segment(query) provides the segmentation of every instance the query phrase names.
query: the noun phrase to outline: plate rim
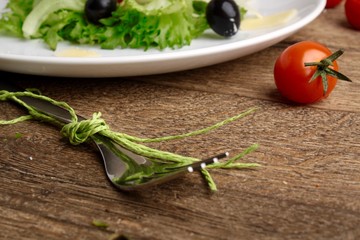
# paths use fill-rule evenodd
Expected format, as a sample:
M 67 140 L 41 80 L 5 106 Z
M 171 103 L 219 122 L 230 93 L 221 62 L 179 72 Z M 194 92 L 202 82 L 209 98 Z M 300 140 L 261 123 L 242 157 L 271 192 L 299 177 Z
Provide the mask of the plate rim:
M 278 42 L 302 28 L 317 18 L 325 8 L 326 0 L 316 0 L 317 3 L 310 13 L 292 23 L 265 33 L 246 39 L 239 39 L 238 41 L 226 43 L 220 45 L 216 45 L 203 48 L 191 49 L 180 51 L 162 52 L 154 54 L 123 56 L 90 57 L 69 57 L 47 56 L 26 55 L 6 53 L 0 52 L 0 61 L 16 61 L 24 63 L 39 64 L 61 65 L 61 66 L 73 64 L 80 66 L 87 66 L 113 64 L 125 64 L 144 63 L 142 64 L 150 63 L 177 60 L 197 58 L 219 54 L 237 50 L 276 39 L 280 39 Z M 0 68 L 7 71 L 7 69 Z

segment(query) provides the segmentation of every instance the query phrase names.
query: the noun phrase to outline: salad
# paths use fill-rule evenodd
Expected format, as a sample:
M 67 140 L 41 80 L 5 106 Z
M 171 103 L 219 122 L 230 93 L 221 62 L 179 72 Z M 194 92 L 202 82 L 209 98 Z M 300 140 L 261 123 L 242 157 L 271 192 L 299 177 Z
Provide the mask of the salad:
M 9 0 L 0 17 L 0 33 L 13 35 L 20 38 L 31 39 L 42 39 L 54 51 L 60 41 L 68 41 L 79 44 L 99 45 L 102 49 L 129 48 L 140 48 L 144 49 L 153 48 L 163 49 L 168 48 L 179 48 L 190 44 L 192 40 L 203 34 L 205 30 L 212 29 L 216 33 L 228 38 L 237 33 L 240 23 L 246 12 L 247 0 L 203 0 Z

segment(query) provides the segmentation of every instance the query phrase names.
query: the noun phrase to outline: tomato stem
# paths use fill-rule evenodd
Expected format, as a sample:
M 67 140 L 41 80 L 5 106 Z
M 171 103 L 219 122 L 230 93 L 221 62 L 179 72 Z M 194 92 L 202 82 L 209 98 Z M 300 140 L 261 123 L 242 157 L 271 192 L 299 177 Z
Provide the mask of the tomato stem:
M 309 83 L 313 81 L 319 77 L 321 77 L 323 86 L 323 94 L 325 95 L 328 89 L 328 82 L 327 77 L 328 75 L 338 79 L 341 80 L 352 82 L 348 77 L 337 71 L 329 67 L 334 65 L 332 63 L 342 55 L 345 52 L 341 49 L 332 54 L 328 57 L 324 59 L 323 59 L 319 62 L 312 62 L 304 63 L 305 67 L 314 66 L 318 67 L 317 68 L 317 69 L 309 81 Z

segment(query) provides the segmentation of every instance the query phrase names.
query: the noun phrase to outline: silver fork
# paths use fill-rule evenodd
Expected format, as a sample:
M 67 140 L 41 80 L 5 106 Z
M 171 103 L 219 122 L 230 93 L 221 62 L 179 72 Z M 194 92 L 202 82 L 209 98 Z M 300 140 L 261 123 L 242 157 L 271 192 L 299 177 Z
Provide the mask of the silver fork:
M 121 184 L 116 180 L 121 178 L 127 172 L 127 166 L 124 161 L 124 160 L 108 147 L 109 144 L 116 147 L 117 149 L 143 167 L 149 166 L 153 163 L 145 157 L 130 151 L 110 140 L 97 134 L 92 140 L 93 140 L 100 152 L 102 157 L 107 177 L 117 188 L 128 191 L 142 189 L 172 180 L 185 174 L 186 173 L 190 173 L 204 168 L 208 165 L 216 162 L 222 158 L 228 157 L 229 153 L 224 153 L 181 167 L 176 170 L 141 183 L 132 182 L 125 184 Z M 18 98 L 30 106 L 50 116 L 51 116 L 64 123 L 71 123 L 71 115 L 67 110 L 43 100 L 30 97 L 24 96 Z M 23 92 L 24 90 L 10 83 L 4 81 L 0 81 L 0 90 L 5 90 L 11 92 Z M 85 118 L 78 116 L 78 121 L 85 120 Z

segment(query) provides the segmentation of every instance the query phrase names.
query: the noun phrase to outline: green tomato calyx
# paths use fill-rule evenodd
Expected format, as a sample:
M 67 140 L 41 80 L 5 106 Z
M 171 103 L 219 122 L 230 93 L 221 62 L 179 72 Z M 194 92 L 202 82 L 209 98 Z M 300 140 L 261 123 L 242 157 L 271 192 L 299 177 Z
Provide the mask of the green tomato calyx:
M 352 82 L 348 77 L 341 73 L 329 67 L 334 65 L 332 63 L 342 55 L 345 52 L 341 49 L 332 54 L 328 57 L 324 59 L 323 59 L 319 62 L 311 62 L 305 63 L 305 67 L 311 66 L 315 66 L 318 68 L 317 69 L 309 81 L 309 83 L 312 82 L 320 76 L 322 80 L 323 88 L 323 93 L 325 96 L 328 89 L 328 81 L 327 77 L 328 75 L 337 79 L 346 81 L 351 82 Z

